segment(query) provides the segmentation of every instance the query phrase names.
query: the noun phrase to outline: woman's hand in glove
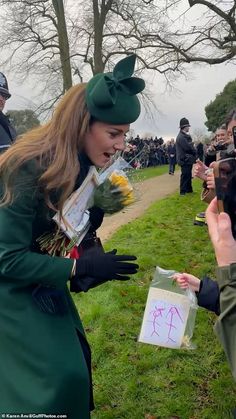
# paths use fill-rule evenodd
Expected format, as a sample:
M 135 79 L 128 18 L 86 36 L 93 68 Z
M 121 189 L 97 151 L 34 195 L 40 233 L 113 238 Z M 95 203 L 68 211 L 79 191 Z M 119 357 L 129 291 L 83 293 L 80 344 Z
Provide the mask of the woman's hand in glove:
M 110 252 L 104 253 L 99 249 L 92 248 L 83 254 L 76 262 L 76 272 L 74 278 L 71 279 L 71 291 L 79 292 L 82 291 L 87 291 L 91 288 L 93 288 L 109 280 L 128 280 L 130 275 L 137 273 L 139 267 L 137 264 L 129 262 L 138 259 L 134 256 L 126 255 L 116 255 L 116 249 Z

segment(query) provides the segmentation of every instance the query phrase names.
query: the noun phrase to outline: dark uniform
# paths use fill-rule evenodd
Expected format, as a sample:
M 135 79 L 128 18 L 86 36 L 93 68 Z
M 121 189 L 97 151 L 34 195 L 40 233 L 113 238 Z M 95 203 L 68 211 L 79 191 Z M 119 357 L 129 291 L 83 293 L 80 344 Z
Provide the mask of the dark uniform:
M 7 150 L 11 145 L 15 139 L 16 137 L 16 132 L 14 128 L 11 124 L 8 118 L 4 115 L 2 111 L 0 111 L 0 153 L 1 153 Z M 0 72 L 0 95 L 5 98 L 5 100 L 9 99 L 11 96 L 10 92 L 9 92 L 7 80 L 4 74 Z
M 169 146 L 168 144 L 167 151 L 169 163 L 169 174 L 174 174 L 175 170 L 176 158 L 176 148 L 175 144 L 170 144 Z
M 191 136 L 181 129 L 176 139 L 176 150 L 177 162 L 181 167 L 180 191 L 181 195 L 192 192 L 192 167 L 196 160 L 196 153 Z M 187 121 L 185 118 L 182 119 Z
M 12 125 L 11 124 L 8 118 L 1 112 L 0 113 L 0 153 L 1 153 L 7 150 L 11 145 L 12 144 L 16 137 L 16 131 Z

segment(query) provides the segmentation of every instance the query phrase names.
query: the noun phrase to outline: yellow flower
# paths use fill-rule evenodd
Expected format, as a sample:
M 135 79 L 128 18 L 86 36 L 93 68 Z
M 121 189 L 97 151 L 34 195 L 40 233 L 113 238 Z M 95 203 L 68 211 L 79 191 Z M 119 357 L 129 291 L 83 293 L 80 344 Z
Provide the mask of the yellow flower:
M 108 179 L 110 183 L 111 199 L 113 199 L 113 205 L 117 199 L 118 204 L 122 206 L 124 207 L 131 204 L 135 201 L 135 198 L 132 185 L 130 184 L 129 180 L 125 174 L 124 175 L 118 172 L 119 171 L 116 171 L 112 172 Z M 119 196 L 117 195 L 113 196 L 113 192 L 119 192 Z M 102 205 L 100 202 L 100 206 Z M 120 207 L 119 210 L 121 209 Z
M 124 176 L 116 174 L 118 173 L 113 172 L 110 176 L 109 179 L 112 184 L 116 186 L 121 187 L 123 188 L 128 186 L 129 184 L 128 179 Z
M 93 198 L 93 205 L 97 206 L 103 209 L 106 214 L 112 214 L 116 212 L 121 211 L 124 207 L 133 203 L 136 198 L 134 194 L 133 188 L 129 181 L 128 177 L 122 172 L 118 170 L 115 170 L 106 178 L 104 182 L 99 185 L 96 189 Z
M 113 172 L 110 176 L 110 178 L 109 179 L 113 186 L 117 187 L 121 194 L 125 197 L 127 197 L 132 190 L 133 192 L 133 189 L 127 177 L 116 173 L 117 172 Z
M 134 190 L 130 190 L 130 191 L 125 197 L 125 198 L 122 203 L 123 203 L 124 207 L 125 206 L 132 204 L 135 201 L 135 197 L 133 191 Z

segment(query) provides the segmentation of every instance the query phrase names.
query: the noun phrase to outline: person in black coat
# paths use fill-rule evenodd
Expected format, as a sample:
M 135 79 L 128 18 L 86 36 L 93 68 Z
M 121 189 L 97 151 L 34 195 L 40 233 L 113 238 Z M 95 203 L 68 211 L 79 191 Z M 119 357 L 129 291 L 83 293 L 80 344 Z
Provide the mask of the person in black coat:
M 177 162 L 181 167 L 180 190 L 180 195 L 184 195 L 187 193 L 193 192 L 192 185 L 192 167 L 196 160 L 196 151 L 194 147 L 192 139 L 188 132 L 190 125 L 188 119 L 182 118 L 180 121 L 180 130 L 178 135 L 176 139 L 176 148 Z
M 197 158 L 202 161 L 203 161 L 204 157 L 204 147 L 202 142 L 201 141 L 197 144 L 196 148 L 197 154 Z
M 11 95 L 8 89 L 8 85 L 7 80 L 4 74 L 0 72 L 0 153 L 1 153 L 7 150 L 11 145 L 15 139 L 16 137 L 16 132 L 14 128 L 11 124 L 9 120 L 6 115 L 3 114 L 3 110 L 5 106 L 6 100 L 10 98 L 12 96 Z
M 175 170 L 176 158 L 176 148 L 173 137 L 170 141 L 170 143 L 167 148 L 167 152 L 169 163 L 169 173 L 170 175 L 174 175 Z

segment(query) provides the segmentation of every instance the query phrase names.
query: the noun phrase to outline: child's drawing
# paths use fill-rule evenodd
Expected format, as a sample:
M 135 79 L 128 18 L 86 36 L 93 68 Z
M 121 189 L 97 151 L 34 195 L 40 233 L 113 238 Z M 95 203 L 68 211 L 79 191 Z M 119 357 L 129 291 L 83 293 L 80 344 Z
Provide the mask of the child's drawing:
M 186 326 L 190 305 L 188 300 L 185 296 L 164 290 L 154 288 L 150 288 L 145 311 L 140 335 L 139 340 L 141 342 L 168 347 L 177 348 L 181 346 Z

